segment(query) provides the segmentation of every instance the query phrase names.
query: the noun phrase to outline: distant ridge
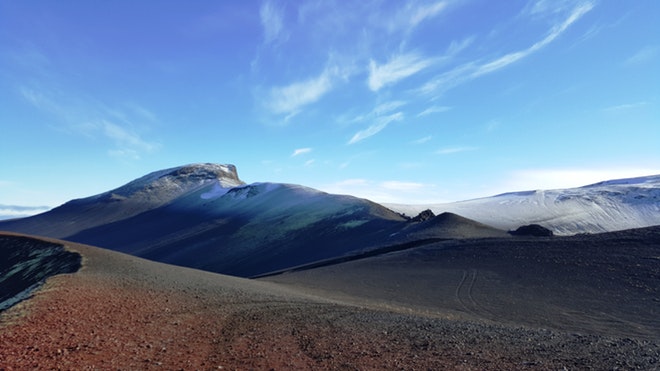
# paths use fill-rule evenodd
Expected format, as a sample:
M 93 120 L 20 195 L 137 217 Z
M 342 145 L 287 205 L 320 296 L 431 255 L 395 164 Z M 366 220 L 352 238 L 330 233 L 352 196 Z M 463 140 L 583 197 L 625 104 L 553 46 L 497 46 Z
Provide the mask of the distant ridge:
M 581 233 L 599 233 L 660 225 L 660 174 L 641 177 L 604 181 L 581 187 L 565 189 L 524 191 L 503 193 L 495 196 L 456 202 L 440 204 L 407 205 L 401 204 L 383 204 L 394 211 L 412 216 L 427 208 L 438 214 L 444 212 L 452 212 L 502 230 L 514 230 L 523 225 L 538 224 L 553 231 L 556 235 L 571 235 Z

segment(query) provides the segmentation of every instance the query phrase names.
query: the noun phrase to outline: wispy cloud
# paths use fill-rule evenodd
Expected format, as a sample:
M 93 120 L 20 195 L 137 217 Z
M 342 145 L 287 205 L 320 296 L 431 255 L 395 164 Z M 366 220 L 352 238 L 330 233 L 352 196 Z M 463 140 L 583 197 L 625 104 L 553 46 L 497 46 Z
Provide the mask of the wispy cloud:
M 105 136 L 115 141 L 118 146 L 122 148 L 127 148 L 147 152 L 151 152 L 158 148 L 158 144 L 144 140 L 140 135 L 129 129 L 112 122 L 102 120 L 98 123 L 100 131 Z
M 401 121 L 404 116 L 402 112 L 397 112 L 387 116 L 383 116 L 376 118 L 375 122 L 367 128 L 363 130 L 359 131 L 349 140 L 348 144 L 354 144 L 370 137 L 374 135 L 383 130 L 386 126 L 392 122 L 397 121 Z
M 586 2 L 574 8 L 567 18 L 562 22 L 553 26 L 549 33 L 545 37 L 528 48 L 523 50 L 507 54 L 493 61 L 487 63 L 480 66 L 473 72 L 472 77 L 477 77 L 485 74 L 490 73 L 505 67 L 539 50 L 552 42 L 568 28 L 572 24 L 592 9 L 594 5 L 590 2 Z
M 259 13 L 264 32 L 264 42 L 267 44 L 274 43 L 282 40 L 286 37 L 284 33 L 284 11 L 276 5 L 274 1 L 265 1 L 262 5 Z
M 445 155 L 454 154 L 462 152 L 474 151 L 478 149 L 477 147 L 465 146 L 460 146 L 456 147 L 450 147 L 439 149 L 436 153 L 436 154 Z
M 410 18 L 410 22 L 412 26 L 416 26 L 420 23 L 427 19 L 432 18 L 436 16 L 448 6 L 448 3 L 445 1 L 440 1 L 434 3 L 422 5 L 414 9 L 412 14 Z
M 628 58 L 624 62 L 625 65 L 631 67 L 638 66 L 644 64 L 649 63 L 655 59 L 658 55 L 660 51 L 659 47 L 654 45 L 650 45 L 644 47 Z
M 373 60 L 370 61 L 369 68 L 368 87 L 373 91 L 377 91 L 387 85 L 393 84 L 417 73 L 433 64 L 433 59 L 423 57 L 415 53 L 410 53 L 406 54 L 397 54 L 384 64 L 379 65 Z
M 382 12 L 373 16 L 379 20 L 379 25 L 385 25 L 386 31 L 392 34 L 400 33 L 407 35 L 411 33 L 421 24 L 426 21 L 434 18 L 440 15 L 449 5 L 448 1 L 423 2 L 415 1 L 399 2 L 393 4 L 401 5 L 390 9 L 391 11 Z M 373 11 L 372 7 L 368 7 L 369 11 Z
M 429 135 L 415 140 L 410 143 L 415 144 L 423 144 L 429 142 L 432 138 L 433 137 Z
M 545 37 L 525 49 L 509 53 L 490 61 L 482 63 L 476 60 L 465 63 L 430 80 L 418 90 L 422 93 L 442 93 L 466 82 L 484 75 L 492 73 L 519 61 L 540 50 L 555 40 L 573 24 L 594 8 L 593 2 L 582 2 L 570 9 L 569 15 L 553 25 Z M 531 14 L 564 11 L 567 7 L 566 3 L 561 7 L 550 7 L 548 2 L 543 1 L 539 1 L 527 12 Z
M 312 150 L 312 148 L 298 148 L 300 149 L 295 149 L 293 153 L 292 152 L 291 157 L 295 157 L 300 155 L 310 153 Z
M 287 115 L 287 119 L 297 114 L 302 107 L 315 102 L 331 90 L 333 84 L 332 80 L 333 74 L 331 70 L 325 69 L 320 75 L 309 79 L 297 82 L 284 86 L 271 88 L 266 106 L 275 114 L 282 114 Z
M 395 110 L 407 104 L 407 102 L 399 100 L 395 100 L 397 101 L 391 101 L 380 104 L 374 108 L 373 112 L 371 112 L 375 115 L 381 115 L 386 114 Z
M 623 104 L 607 107 L 603 110 L 606 111 L 612 112 L 619 111 L 624 111 L 628 110 L 645 106 L 647 106 L 649 103 L 645 101 L 641 101 L 639 102 Z
M 417 117 L 421 117 L 429 115 L 434 113 L 438 113 L 445 112 L 451 110 L 451 107 L 445 106 L 431 106 L 418 114 Z
M 152 153 L 161 146 L 158 142 L 146 140 L 134 130 L 135 122 L 156 121 L 156 116 L 152 112 L 136 104 L 131 104 L 128 110 L 109 108 L 103 104 L 79 97 L 66 92 L 51 93 L 23 86 L 19 90 L 22 97 L 36 108 L 56 118 L 62 124 L 59 128 L 73 134 L 82 135 L 89 138 L 104 138 L 112 142 L 114 148 L 108 149 L 108 154 L 114 157 L 122 157 L 139 158 L 141 153 Z
M 369 112 L 364 114 L 361 114 L 351 118 L 346 117 L 343 121 L 349 123 L 354 123 L 361 122 L 374 119 L 387 114 L 407 104 L 407 102 L 398 100 L 400 101 L 390 101 L 378 104 L 376 107 Z

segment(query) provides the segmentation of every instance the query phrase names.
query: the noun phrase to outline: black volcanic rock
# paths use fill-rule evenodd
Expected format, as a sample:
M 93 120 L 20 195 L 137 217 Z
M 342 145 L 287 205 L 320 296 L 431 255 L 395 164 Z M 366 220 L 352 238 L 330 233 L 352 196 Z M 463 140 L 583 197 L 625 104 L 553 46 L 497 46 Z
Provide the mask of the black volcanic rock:
M 81 257 L 78 253 L 67 251 L 62 245 L 21 236 L 0 234 L 0 312 L 31 295 L 31 292 L 44 282 L 46 278 L 59 274 L 76 272 L 81 266 Z
M 550 237 L 554 235 L 553 231 L 540 225 L 536 224 L 532 224 L 528 225 L 520 227 L 514 231 L 509 231 L 510 234 L 517 236 L 525 236 L 546 237 Z
M 414 222 L 422 222 L 430 219 L 434 217 L 435 217 L 435 215 L 430 209 L 426 209 L 418 214 L 418 215 L 414 217 L 409 221 Z

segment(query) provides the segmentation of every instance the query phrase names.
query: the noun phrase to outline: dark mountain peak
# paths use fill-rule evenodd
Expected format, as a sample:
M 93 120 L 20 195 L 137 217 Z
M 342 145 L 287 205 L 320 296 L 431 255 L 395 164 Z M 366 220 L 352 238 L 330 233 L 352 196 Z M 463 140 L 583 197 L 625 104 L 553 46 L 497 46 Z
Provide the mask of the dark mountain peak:
M 514 231 L 509 231 L 510 234 L 517 236 L 526 236 L 547 237 L 551 237 L 554 235 L 553 231 L 538 224 L 531 224 L 529 225 L 525 225 L 518 228 Z
M 412 222 L 422 222 L 430 219 L 436 216 L 430 209 L 426 209 L 418 214 L 418 215 L 409 220 Z

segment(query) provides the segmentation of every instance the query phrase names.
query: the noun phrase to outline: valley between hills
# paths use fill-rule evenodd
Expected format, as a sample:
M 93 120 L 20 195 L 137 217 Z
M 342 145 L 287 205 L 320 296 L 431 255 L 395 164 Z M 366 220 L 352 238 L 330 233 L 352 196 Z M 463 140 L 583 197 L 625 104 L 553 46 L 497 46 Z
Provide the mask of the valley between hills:
M 323 193 L 303 186 L 271 183 L 244 184 L 232 165 L 197 164 L 155 172 L 110 192 L 70 202 L 38 216 L 0 222 L 0 269 L 0 369 L 493 369 L 654 369 L 660 366 L 660 225 L 638 225 L 634 228 L 559 236 L 518 235 L 451 212 L 423 213 L 414 218 L 367 200 Z M 654 177 L 633 182 L 612 182 L 618 191 L 598 194 L 623 204 L 617 210 L 632 210 L 653 223 L 659 186 Z M 571 202 L 594 189 L 585 192 L 569 191 Z M 597 225 L 612 226 L 612 220 Z

